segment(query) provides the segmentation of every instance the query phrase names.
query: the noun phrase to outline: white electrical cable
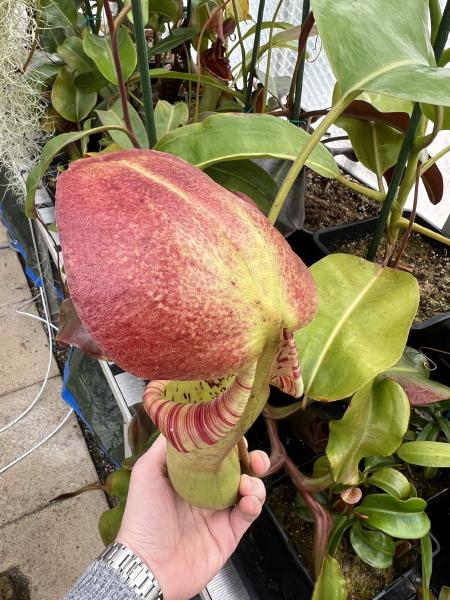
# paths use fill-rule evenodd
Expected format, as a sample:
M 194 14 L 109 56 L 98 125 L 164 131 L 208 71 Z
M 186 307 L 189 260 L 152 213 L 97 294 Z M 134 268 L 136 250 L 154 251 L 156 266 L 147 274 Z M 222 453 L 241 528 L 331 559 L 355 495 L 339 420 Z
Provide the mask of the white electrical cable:
M 44 438 L 10 463 L 0 468 L 0 475 L 18 463 L 45 443 L 63 427 L 73 412 L 74 412 L 71 407 L 68 413 L 55 429 L 54 429 Z
M 30 412 L 39 400 L 43 392 L 48 381 L 52 363 L 52 345 L 51 324 L 42 288 L 39 289 L 46 319 L 44 321 L 47 325 L 49 340 L 49 354 L 46 372 L 44 380 L 37 394 L 31 403 L 21 414 L 6 425 L 0 428 L 0 434 L 7 430 L 18 422 Z M 19 312 L 22 309 L 18 309 L 19 314 L 25 314 Z

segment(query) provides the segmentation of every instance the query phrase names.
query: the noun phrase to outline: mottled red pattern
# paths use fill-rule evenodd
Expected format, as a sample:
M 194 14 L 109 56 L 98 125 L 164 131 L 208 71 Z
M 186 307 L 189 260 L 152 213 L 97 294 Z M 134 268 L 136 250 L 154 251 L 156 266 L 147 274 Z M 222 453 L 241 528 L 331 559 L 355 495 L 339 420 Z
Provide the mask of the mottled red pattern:
M 256 208 L 219 186 L 198 169 L 171 155 L 147 150 L 129 150 L 76 161 L 57 179 L 57 220 L 71 296 L 81 320 L 103 351 L 123 368 L 139 376 L 151 379 L 213 379 L 240 371 L 259 355 L 267 339 L 279 336 L 284 328 L 292 331 L 309 322 L 316 312 L 316 290 L 309 272 L 282 237 Z

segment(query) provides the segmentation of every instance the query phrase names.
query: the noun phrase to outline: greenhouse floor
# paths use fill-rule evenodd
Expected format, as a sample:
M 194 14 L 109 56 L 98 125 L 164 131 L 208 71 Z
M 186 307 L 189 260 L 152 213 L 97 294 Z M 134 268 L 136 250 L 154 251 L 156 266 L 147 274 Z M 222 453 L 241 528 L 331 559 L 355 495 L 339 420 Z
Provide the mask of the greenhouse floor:
M 37 315 L 28 285 L 17 255 L 9 246 L 5 230 L 0 223 L 0 496 L 0 598 L 11 600 L 60 600 L 89 563 L 101 550 L 103 546 L 97 531 L 98 518 L 107 505 L 104 494 L 99 491 L 90 492 L 62 502 L 50 502 L 54 497 L 97 481 L 97 475 L 74 413 L 68 416 L 68 407 L 61 399 L 62 380 L 53 356 L 49 365 L 49 345 L 42 323 L 28 316 L 18 314 L 15 310 L 29 302 L 22 310 Z M 67 417 L 65 424 L 47 442 L 8 469 L 4 468 L 51 433 Z M 1 429 L 26 410 L 43 386 L 48 369 L 48 379 L 36 405 L 19 421 L 4 431 Z

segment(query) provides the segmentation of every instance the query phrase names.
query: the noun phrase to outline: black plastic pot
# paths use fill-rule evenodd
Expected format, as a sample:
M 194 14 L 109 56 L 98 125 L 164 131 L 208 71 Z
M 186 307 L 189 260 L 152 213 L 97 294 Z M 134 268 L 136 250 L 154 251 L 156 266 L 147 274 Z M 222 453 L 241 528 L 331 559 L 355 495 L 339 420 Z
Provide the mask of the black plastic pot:
M 450 354 L 445 354 L 450 352 L 450 310 L 427 320 L 414 323 L 411 329 L 408 344 L 416 348 L 423 348 L 424 353 L 436 363 L 437 369 L 433 374 L 433 378 L 446 384 L 450 385 Z M 313 238 L 318 250 L 324 256 L 331 253 L 330 246 L 335 245 L 336 241 L 348 239 L 367 233 L 373 232 L 377 221 L 376 217 L 349 224 L 339 225 L 323 229 L 314 233 Z M 416 216 L 416 222 L 438 233 L 443 233 L 423 217 Z M 409 211 L 404 212 L 406 219 L 410 216 Z
M 310 600 L 313 592 L 313 583 L 309 574 L 290 541 L 269 508 L 264 507 L 262 514 L 243 538 L 232 558 L 252 600 Z M 429 501 L 427 511 L 432 524 L 431 533 L 433 549 L 433 563 L 432 590 L 438 595 L 441 586 L 450 584 L 450 571 L 448 567 L 450 556 L 450 491 L 446 490 Z M 373 600 L 417 600 L 416 590 L 421 588 L 421 570 L 420 562 L 402 575 L 376 596 Z
M 314 232 L 304 227 L 301 229 L 296 231 L 285 239 L 289 244 L 294 252 L 300 257 L 307 266 L 310 266 L 325 256 L 324 252 L 322 250 L 317 244 L 314 239 Z

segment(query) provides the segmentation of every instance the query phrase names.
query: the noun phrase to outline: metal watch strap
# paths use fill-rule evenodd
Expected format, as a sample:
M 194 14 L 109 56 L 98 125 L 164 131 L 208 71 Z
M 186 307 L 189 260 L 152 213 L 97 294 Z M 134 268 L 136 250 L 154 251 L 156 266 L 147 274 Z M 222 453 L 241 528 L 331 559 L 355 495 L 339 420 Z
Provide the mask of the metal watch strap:
M 147 567 L 129 548 L 122 544 L 118 543 L 113 543 L 106 548 L 100 555 L 97 560 L 107 564 L 116 570 L 126 582 L 136 593 L 138 597 L 147 600 L 163 600 L 163 595 L 159 584 L 152 572 Z

